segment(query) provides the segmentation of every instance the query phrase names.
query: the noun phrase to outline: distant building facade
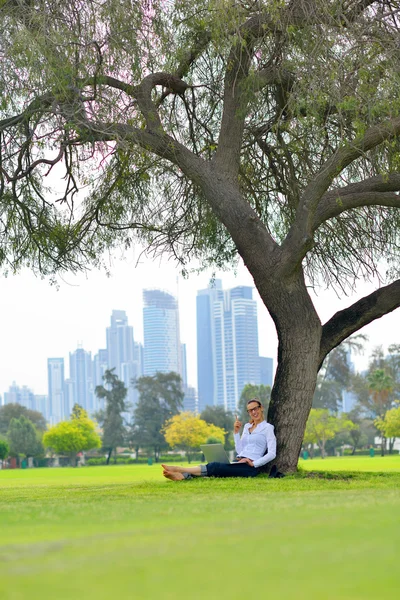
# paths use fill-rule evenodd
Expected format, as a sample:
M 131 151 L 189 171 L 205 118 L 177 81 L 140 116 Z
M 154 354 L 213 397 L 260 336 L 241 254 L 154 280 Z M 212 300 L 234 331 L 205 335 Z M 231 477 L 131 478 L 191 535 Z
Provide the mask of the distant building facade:
M 273 379 L 273 359 L 268 357 L 261 357 L 259 358 L 260 362 L 260 384 L 272 387 Z
M 143 290 L 143 300 L 144 304 L 143 311 L 144 346 L 144 375 L 148 375 L 152 376 L 157 372 L 167 373 L 170 372 L 175 372 L 182 376 L 182 350 L 180 342 L 179 314 L 178 303 L 175 297 L 165 291 L 159 290 Z
M 49 410 L 48 397 L 45 395 L 35 395 L 31 389 L 26 386 L 19 387 L 15 382 L 13 382 L 8 391 L 4 395 L 3 405 L 10 404 L 18 404 L 28 409 L 40 412 L 47 421 L 49 420 Z
M 48 358 L 47 362 L 48 380 L 48 419 L 51 424 L 55 424 L 69 417 L 68 407 L 65 405 L 64 386 L 65 382 L 64 371 L 64 358 Z
M 118 377 L 124 384 L 128 391 L 126 400 L 130 405 L 130 410 L 133 410 L 138 400 L 138 394 L 132 382 L 143 374 L 143 362 L 142 349 L 141 345 L 134 341 L 134 332 L 133 327 L 129 325 L 127 316 L 125 311 L 119 310 L 112 310 L 111 321 L 106 333 L 107 343 L 108 369 L 114 369 Z
M 70 380 L 69 384 L 70 390 L 68 400 L 68 410 L 71 410 L 71 405 L 78 404 L 87 411 L 90 416 L 95 410 L 95 406 L 92 379 L 92 362 L 91 353 L 86 351 L 82 348 L 78 347 L 73 353 L 69 352 Z
M 199 291 L 197 297 L 197 343 L 198 389 L 199 394 L 198 409 L 200 413 L 208 405 L 224 406 L 225 410 L 235 411 L 244 386 L 249 383 L 256 385 L 260 385 L 260 364 L 258 346 L 258 325 L 256 301 L 252 297 L 252 287 L 240 286 L 224 291 L 220 280 L 216 280 L 208 289 Z

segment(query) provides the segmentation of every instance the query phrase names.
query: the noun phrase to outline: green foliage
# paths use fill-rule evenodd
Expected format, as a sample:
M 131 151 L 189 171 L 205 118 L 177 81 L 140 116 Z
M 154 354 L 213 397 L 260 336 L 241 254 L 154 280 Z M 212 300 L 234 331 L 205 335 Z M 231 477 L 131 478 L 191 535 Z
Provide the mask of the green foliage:
M 208 423 L 197 416 L 189 412 L 183 412 L 174 416 L 166 422 L 162 430 L 166 441 L 172 448 L 180 448 L 186 451 L 189 463 L 191 460 L 191 451 L 199 448 L 200 444 L 205 444 L 208 438 L 213 437 L 220 443 L 224 443 L 226 431 L 216 425 Z
M 96 386 L 95 393 L 99 399 L 105 399 L 106 403 L 105 412 L 101 416 L 101 425 L 103 430 L 102 441 L 103 448 L 109 451 L 108 461 L 113 450 L 116 450 L 117 446 L 122 446 L 126 438 L 126 431 L 122 414 L 127 411 L 128 407 L 125 401 L 127 394 L 127 389 L 122 381 L 116 375 L 113 370 L 106 370 L 103 377 L 104 382 L 104 386 Z
M 177 414 L 182 406 L 184 395 L 181 384 L 181 378 L 177 373 L 157 373 L 153 376 L 145 376 L 137 379 L 134 384 L 139 393 L 139 400 L 134 412 L 134 419 L 129 436 L 131 445 L 135 447 L 149 447 L 153 448 L 156 461 L 158 460 L 161 450 L 168 448 L 162 430 L 167 420 Z
M 400 407 L 396 408 L 392 408 L 385 413 L 384 418 L 378 418 L 375 422 L 376 426 L 385 438 L 394 437 L 400 437 Z
M 353 372 L 351 363 L 349 359 L 350 352 L 361 353 L 364 351 L 363 345 L 367 339 L 364 335 L 358 334 L 351 337 L 331 351 L 326 358 L 319 372 L 313 400 L 313 408 L 325 408 L 336 413 L 341 407 L 342 403 L 343 393 L 351 390 L 355 376 Z
M 232 444 L 233 440 L 232 435 L 234 418 L 231 412 L 225 411 L 224 407 L 220 406 L 206 406 L 200 415 L 201 419 L 220 428 L 225 430 L 225 449 L 231 449 Z
M 349 431 L 358 427 L 343 414 L 339 418 L 329 413 L 328 409 L 311 409 L 307 423 L 304 438 L 304 444 L 318 444 L 323 459 L 325 456 L 325 446 L 327 441 L 334 438 L 335 434 L 341 431 Z
M 8 443 L 4 440 L 0 439 L 0 460 L 4 460 L 8 457 L 9 451 L 9 447 Z
M 44 434 L 43 439 L 44 446 L 53 450 L 56 454 L 67 455 L 70 457 L 72 463 L 75 465 L 76 455 L 81 452 L 101 447 L 101 439 L 97 432 L 95 423 L 89 419 L 85 410 L 78 405 L 74 405 L 74 409 L 70 421 L 63 421 L 52 427 Z
M 22 455 L 26 457 L 31 457 L 43 454 L 43 447 L 38 433 L 32 422 L 24 416 L 22 416 L 18 419 L 14 418 L 11 419 L 7 433 L 7 437 L 9 445 L 9 451 L 11 456 L 17 456 Z
M 169 3 L 159 0 L 144 3 L 110 0 L 99 3 L 60 2 L 52 0 L 44 4 L 6 2 L 2 3 L 1 49 L 4 65 L 0 79 L 0 124 L 3 132 L 1 210 L 3 224 L 0 264 L 15 270 L 24 263 L 45 273 L 97 263 L 103 249 L 114 245 L 131 246 L 134 236 L 155 248 L 170 250 L 186 264 L 190 258 L 202 258 L 203 264 L 233 262 L 238 250 L 217 213 L 210 209 L 197 176 L 189 175 L 179 153 L 167 154 L 176 139 L 194 156 L 211 162 L 218 152 L 225 95 L 222 86 L 236 76 L 238 56 L 250 58 L 234 92 L 240 99 L 235 116 L 243 121 L 239 181 L 243 196 L 278 241 L 282 241 L 294 220 L 297 202 L 322 165 L 336 149 L 353 143 L 369 127 L 399 115 L 397 20 L 359 2 L 360 18 L 354 18 L 355 3 L 319 1 L 310 18 L 306 2 L 293 9 L 292 3 L 273 1 L 255 4 L 215 0 L 206 3 L 195 0 Z M 398 214 L 388 208 L 368 206 L 336 218 L 317 232 L 305 266 L 310 272 L 336 282 L 376 267 L 380 252 L 394 260 L 398 244 Z M 333 183 L 339 185 L 362 178 L 396 172 L 399 167 L 399 142 L 394 136 L 344 169 Z M 153 91 L 154 106 L 145 109 L 137 91 L 145 74 L 172 73 L 185 84 L 178 91 L 159 85 Z M 66 183 L 61 198 L 46 187 L 46 175 L 53 165 L 65 167 Z M 162 144 L 157 148 L 140 135 L 147 129 L 146 120 L 155 124 Z M 82 186 L 90 192 L 80 214 L 71 201 Z M 362 240 L 369 239 L 367 256 Z
M 40 412 L 28 409 L 20 404 L 15 403 L 11 403 L 0 407 L 0 435 L 5 435 L 8 429 L 12 418 L 18 419 L 23 416 L 31 421 L 38 431 L 46 431 L 46 421 Z

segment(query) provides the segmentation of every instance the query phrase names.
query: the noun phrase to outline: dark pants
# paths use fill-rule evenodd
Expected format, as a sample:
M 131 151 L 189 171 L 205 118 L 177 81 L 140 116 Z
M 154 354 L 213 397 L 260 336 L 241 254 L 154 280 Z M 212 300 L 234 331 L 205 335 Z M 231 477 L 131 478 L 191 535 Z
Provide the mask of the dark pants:
M 228 464 L 217 462 L 211 462 L 206 465 L 207 472 L 207 476 L 214 477 L 253 477 L 257 476 L 260 472 L 258 468 L 252 467 L 246 463 L 238 463 Z

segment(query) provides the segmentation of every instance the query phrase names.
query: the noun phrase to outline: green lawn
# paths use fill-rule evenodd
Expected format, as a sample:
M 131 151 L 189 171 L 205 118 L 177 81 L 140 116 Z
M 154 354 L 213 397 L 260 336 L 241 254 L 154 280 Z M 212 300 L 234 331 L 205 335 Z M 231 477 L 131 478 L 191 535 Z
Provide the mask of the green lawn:
M 334 458 L 329 457 L 324 459 L 318 458 L 299 461 L 299 466 L 307 470 L 338 471 L 346 471 L 350 470 L 368 472 L 390 471 L 395 472 L 400 472 L 400 454 L 394 455 L 387 455 L 383 457 L 376 455 L 374 457 L 364 456 L 353 456 Z
M 195 480 L 176 484 L 163 480 L 159 466 L 135 466 L 0 471 L 0 600 L 48 600 L 203 599 L 241 599 L 251 593 L 279 599 L 368 599 L 397 598 L 399 589 L 400 507 L 400 457 L 368 459 L 332 459 L 303 461 L 302 466 L 315 472 L 273 481 L 261 476 L 254 480 Z M 375 459 L 381 466 L 377 473 L 354 473 L 355 469 L 366 470 L 366 465 L 375 465 Z M 317 470 L 331 470 L 331 479 L 323 479 Z M 340 473 L 341 468 L 353 473 Z

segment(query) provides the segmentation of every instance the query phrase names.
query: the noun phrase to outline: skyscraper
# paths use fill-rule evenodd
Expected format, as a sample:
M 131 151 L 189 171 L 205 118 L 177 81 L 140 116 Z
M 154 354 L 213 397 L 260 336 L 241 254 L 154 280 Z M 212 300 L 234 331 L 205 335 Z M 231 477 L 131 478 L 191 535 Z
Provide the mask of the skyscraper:
M 272 387 L 273 379 L 273 359 L 268 357 L 260 357 L 260 383 L 264 385 Z
M 213 286 L 198 292 L 197 299 L 197 350 L 198 372 L 199 412 L 207 405 L 219 405 L 230 411 L 235 411 L 243 388 L 248 383 L 260 385 L 260 368 L 258 342 L 257 303 L 252 298 L 252 287 L 240 286 L 224 291 L 220 280 L 216 280 Z
M 50 358 L 47 360 L 48 376 L 48 409 L 49 413 L 48 418 L 51 423 L 55 424 L 69 417 L 64 400 L 64 358 Z
M 133 409 L 137 401 L 137 393 L 132 383 L 133 380 L 142 375 L 142 364 L 140 348 L 139 344 L 134 342 L 134 338 L 133 327 L 129 326 L 127 316 L 124 310 L 112 310 L 110 327 L 107 328 L 107 343 L 108 369 L 115 369 L 115 373 L 121 381 L 123 381 L 128 391 L 126 399 Z
M 144 337 L 144 375 L 153 375 L 157 372 L 175 372 L 182 375 L 182 365 L 181 367 L 182 354 L 179 329 L 179 314 L 177 301 L 172 295 L 160 290 L 143 290 L 143 297 L 144 304 L 143 313 Z
M 69 353 L 70 370 L 69 393 L 68 408 L 71 409 L 70 403 L 77 403 L 91 415 L 94 411 L 94 404 L 92 378 L 92 364 L 91 353 L 86 351 L 82 348 L 78 347 L 73 353 Z
M 93 358 L 92 373 L 93 390 L 95 391 L 96 386 L 104 384 L 103 377 L 105 372 L 108 368 L 108 353 L 106 349 L 99 349 L 97 353 Z M 95 411 L 99 410 L 103 410 L 105 407 L 105 403 L 104 399 L 98 399 L 94 391 L 94 407 Z

